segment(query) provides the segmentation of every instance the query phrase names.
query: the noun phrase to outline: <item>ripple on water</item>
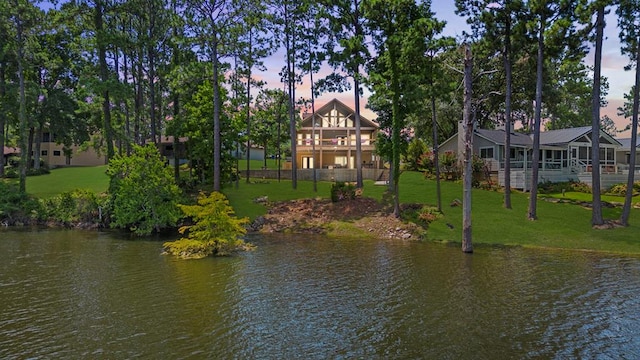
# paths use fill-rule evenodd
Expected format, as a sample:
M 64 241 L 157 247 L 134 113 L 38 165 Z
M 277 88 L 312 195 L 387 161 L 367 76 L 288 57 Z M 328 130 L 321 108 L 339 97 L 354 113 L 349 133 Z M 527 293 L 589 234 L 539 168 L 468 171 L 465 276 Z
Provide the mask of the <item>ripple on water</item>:
M 461 254 L 459 250 L 440 245 L 383 241 L 339 240 L 315 237 L 265 237 L 257 240 L 259 250 L 233 257 L 184 262 L 159 255 L 161 243 L 148 241 L 125 241 L 109 235 L 73 237 L 71 232 L 40 233 L 40 238 L 14 233 L 0 240 L 0 358 L 70 358 L 84 357 L 133 358 L 137 357 L 196 358 L 450 358 L 454 359 L 503 358 L 640 358 L 640 297 L 640 263 L 638 259 L 578 253 L 512 249 L 478 249 L 473 256 Z

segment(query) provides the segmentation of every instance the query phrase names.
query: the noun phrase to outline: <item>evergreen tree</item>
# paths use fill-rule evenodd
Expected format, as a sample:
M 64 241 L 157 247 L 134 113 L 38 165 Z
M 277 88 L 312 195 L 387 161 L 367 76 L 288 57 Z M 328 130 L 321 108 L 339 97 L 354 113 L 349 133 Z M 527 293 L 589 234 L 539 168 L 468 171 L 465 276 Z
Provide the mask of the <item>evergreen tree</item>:
M 640 2 L 636 0 L 620 0 L 617 11 L 618 19 L 618 26 L 620 30 L 619 37 L 622 45 L 621 50 L 622 54 L 628 56 L 630 60 L 630 64 L 627 68 L 631 70 L 635 64 L 635 83 L 632 89 L 633 97 L 631 116 L 632 120 L 631 127 L 631 140 L 629 164 L 630 164 L 627 182 L 627 186 L 623 208 L 620 218 L 620 223 L 627 227 L 630 214 L 633 192 L 636 159 L 637 143 L 638 121 L 640 102 L 640 24 Z

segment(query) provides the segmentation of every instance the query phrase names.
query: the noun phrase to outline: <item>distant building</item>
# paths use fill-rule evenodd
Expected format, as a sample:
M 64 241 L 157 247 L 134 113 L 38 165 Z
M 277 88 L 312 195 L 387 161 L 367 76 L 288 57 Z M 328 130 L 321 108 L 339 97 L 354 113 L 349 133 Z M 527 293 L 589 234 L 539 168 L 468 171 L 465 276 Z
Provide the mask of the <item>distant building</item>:
M 16 147 L 10 147 L 4 146 L 3 149 L 3 161 L 4 165 L 8 165 L 8 159 L 12 156 L 19 156 L 20 154 L 20 149 Z

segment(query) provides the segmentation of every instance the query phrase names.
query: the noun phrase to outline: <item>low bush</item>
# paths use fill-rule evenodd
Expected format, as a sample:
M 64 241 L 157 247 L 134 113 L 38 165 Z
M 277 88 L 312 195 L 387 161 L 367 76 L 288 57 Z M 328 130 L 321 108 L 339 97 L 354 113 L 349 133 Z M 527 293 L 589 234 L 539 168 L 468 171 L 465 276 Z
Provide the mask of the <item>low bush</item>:
M 39 202 L 35 199 L 26 194 L 19 191 L 18 185 L 0 181 L 0 223 L 5 225 L 28 224 L 41 218 L 43 212 Z
M 591 193 L 591 188 L 588 184 L 580 182 L 571 181 L 565 182 L 554 182 L 546 181 L 538 184 L 538 189 L 539 193 L 544 194 L 562 193 L 564 191 L 569 192 L 567 191 L 586 193 Z
M 355 185 L 349 183 L 341 182 L 337 182 L 332 185 L 331 190 L 331 198 L 332 202 L 337 202 L 345 200 L 350 200 L 356 198 L 356 189 Z
M 69 191 L 48 199 L 42 200 L 46 215 L 48 219 L 66 225 L 70 225 L 74 223 L 96 224 L 100 224 L 102 220 L 101 208 L 105 199 L 99 197 L 94 193 L 88 190 L 77 189 Z
M 428 225 L 430 223 L 443 217 L 443 215 L 436 207 L 425 205 L 419 210 L 418 214 L 418 218 L 423 221 Z
M 626 196 L 627 188 L 627 187 L 626 183 L 622 183 L 620 184 L 616 184 L 609 188 L 605 195 L 623 196 Z M 635 182 L 633 185 L 632 195 L 637 196 L 640 192 L 640 182 Z
M 236 218 L 233 209 L 224 195 L 217 192 L 213 192 L 208 196 L 201 192 L 196 205 L 180 205 L 180 209 L 193 221 L 193 225 L 182 226 L 179 230 L 180 233 L 187 236 L 173 242 L 167 242 L 163 244 L 166 253 L 187 259 L 196 259 L 212 255 L 227 255 L 232 252 L 247 247 L 243 240 L 238 237 L 246 233 L 244 225 L 248 223 L 248 218 Z

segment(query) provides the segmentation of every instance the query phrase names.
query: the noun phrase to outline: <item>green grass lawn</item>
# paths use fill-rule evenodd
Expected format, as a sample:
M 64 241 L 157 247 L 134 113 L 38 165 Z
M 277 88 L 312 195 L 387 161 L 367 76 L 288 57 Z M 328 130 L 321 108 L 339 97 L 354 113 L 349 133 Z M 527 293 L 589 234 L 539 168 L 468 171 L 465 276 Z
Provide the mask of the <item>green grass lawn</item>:
M 105 166 L 98 166 L 96 167 L 72 167 L 60 168 L 51 170 L 50 174 L 37 176 L 31 176 L 27 178 L 26 187 L 29 194 L 42 198 L 48 198 L 64 192 L 76 189 L 83 189 L 90 190 L 96 193 L 106 192 L 108 187 L 109 179 L 105 172 L 107 167 Z
M 640 254 L 640 210 L 632 209 L 629 227 L 606 230 L 592 230 L 591 225 L 591 211 L 578 205 L 553 203 L 539 199 L 537 212 L 538 220 L 533 221 L 527 220 L 529 193 L 513 192 L 512 197 L 512 209 L 504 209 L 503 204 L 504 193 L 474 189 L 472 193 L 472 227 L 474 243 L 576 249 L 581 249 Z M 427 233 L 428 239 L 434 240 L 459 242 L 461 238 L 462 206 L 450 207 L 452 200 L 462 198 L 462 191 L 460 183 L 442 182 L 442 194 L 444 218 L 431 224 Z M 421 202 L 435 204 L 435 182 L 423 180 L 421 175 L 416 173 L 404 173 L 400 182 L 401 202 Z M 602 210 L 606 219 L 618 219 L 621 210 L 617 208 L 607 208 Z
M 606 230 L 593 230 L 590 225 L 591 211 L 578 205 L 552 202 L 538 199 L 538 221 L 527 221 L 528 193 L 512 192 L 512 209 L 504 209 L 503 204 L 503 193 L 474 189 L 472 204 L 473 244 L 519 245 L 524 246 L 590 250 L 640 254 L 640 210 L 632 209 L 629 227 Z M 265 206 L 254 202 L 257 197 L 267 196 L 270 202 L 300 198 L 329 198 L 331 182 L 318 182 L 318 192 L 313 192 L 313 182 L 299 181 L 296 190 L 292 189 L 291 181 L 271 179 L 264 180 L 252 179 L 248 184 L 242 179 L 237 190 L 233 184 L 226 184 L 223 190 L 238 216 L 254 218 L 267 212 Z M 45 198 L 77 188 L 88 189 L 99 193 L 107 190 L 108 178 L 105 173 L 106 166 L 61 168 L 53 170 L 47 175 L 27 178 L 27 191 L 34 196 Z M 444 217 L 430 224 L 427 234 L 427 240 L 461 242 L 462 206 L 450 207 L 454 199 L 462 199 L 462 184 L 442 181 L 441 185 Z M 421 203 L 435 205 L 436 201 L 435 181 L 425 180 L 421 173 L 405 172 L 401 175 L 400 190 L 401 203 Z M 374 185 L 372 181 L 365 181 L 364 195 L 380 200 L 387 187 Z M 604 208 L 603 212 L 606 219 L 618 219 L 621 208 Z M 580 200 L 591 201 L 591 194 L 565 193 L 565 197 Z M 603 196 L 604 201 L 622 202 L 623 198 Z

